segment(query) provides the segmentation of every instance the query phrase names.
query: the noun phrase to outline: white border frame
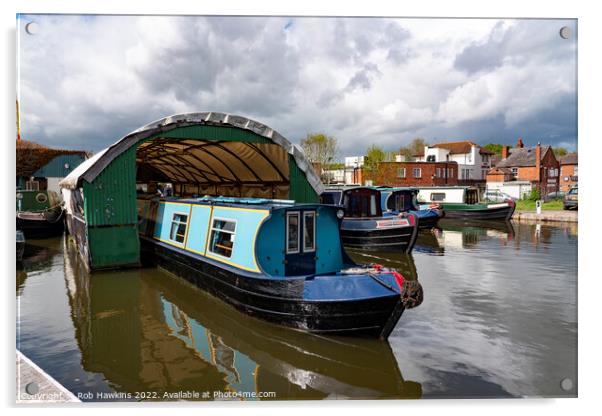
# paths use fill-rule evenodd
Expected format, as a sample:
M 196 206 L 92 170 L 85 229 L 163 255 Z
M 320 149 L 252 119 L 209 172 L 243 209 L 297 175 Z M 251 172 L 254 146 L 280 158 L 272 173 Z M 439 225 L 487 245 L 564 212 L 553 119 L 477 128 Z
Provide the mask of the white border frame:
M 316 253 L 316 214 L 317 214 L 315 210 L 309 210 L 307 211 L 303 211 L 303 244 L 302 249 L 303 247 L 303 253 Z M 312 248 L 310 249 L 306 249 L 305 231 L 306 217 L 312 216 L 313 227 L 313 231 Z
M 208 242 L 206 248 L 207 252 L 222 259 L 231 260 L 234 252 L 237 230 L 237 219 L 218 217 L 211 217 L 211 222 L 209 230 Z M 222 232 L 227 233 L 232 235 L 232 248 L 230 256 L 228 257 L 218 253 L 212 250 L 212 235 L 214 231 Z M 226 230 L 215 228 L 214 224 L 216 220 L 221 221 L 234 223 L 234 230 L 233 232 Z
M 187 214 L 183 212 L 173 212 L 172 215 L 172 219 L 170 223 L 170 227 L 168 239 L 175 244 L 185 246 L 186 242 L 186 238 L 188 230 L 189 222 L 189 214 Z M 184 242 L 177 242 L 179 241 L 173 239 L 172 237 L 172 233 L 173 225 L 175 220 L 174 219 L 175 215 L 181 215 L 186 216 L 186 223 L 185 221 L 186 226 L 184 238 Z
M 301 249 L 300 222 L 301 218 L 300 211 L 286 211 L 286 221 L 285 228 L 286 226 L 285 235 L 285 255 L 292 254 L 299 254 Z M 294 215 L 296 215 L 298 219 L 297 228 L 297 251 L 289 250 L 289 218 Z

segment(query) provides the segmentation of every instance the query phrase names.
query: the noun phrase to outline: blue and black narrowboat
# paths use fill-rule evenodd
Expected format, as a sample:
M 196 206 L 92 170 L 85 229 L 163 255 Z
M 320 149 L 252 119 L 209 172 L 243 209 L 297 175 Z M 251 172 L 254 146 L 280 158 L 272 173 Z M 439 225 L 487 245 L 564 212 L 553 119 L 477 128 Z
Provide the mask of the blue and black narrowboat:
M 416 297 L 419 289 L 407 290 L 403 276 L 395 270 L 382 267 L 356 264 L 345 254 L 339 233 L 343 212 L 339 207 L 316 204 L 299 204 L 289 200 L 229 197 L 177 198 L 140 197 L 138 201 L 140 238 L 143 257 L 185 279 L 252 316 L 297 329 L 323 334 L 365 334 L 386 339 L 396 325 L 409 298 Z
M 383 210 L 381 203 L 381 192 L 378 188 L 363 186 L 327 189 L 321 195 L 321 203 L 344 207 L 344 216 L 341 226 L 341 235 L 343 242 L 346 247 L 365 250 L 399 250 L 407 253 L 411 252 L 416 240 L 418 228 L 418 217 L 412 212 L 401 212 L 394 215 Z
M 56 192 L 48 190 L 18 190 L 16 192 L 16 228 L 22 231 L 26 238 L 44 238 L 59 235 L 64 232 L 64 222 L 63 207 L 60 198 Z
M 381 205 L 384 213 L 390 215 L 398 215 L 403 212 L 409 212 L 415 214 L 418 219 L 418 226 L 422 229 L 429 229 L 437 226 L 438 220 L 444 216 L 444 211 L 436 205 L 432 205 L 420 206 L 417 202 L 418 189 L 414 188 L 392 187 L 383 187 L 378 188 L 381 193 Z

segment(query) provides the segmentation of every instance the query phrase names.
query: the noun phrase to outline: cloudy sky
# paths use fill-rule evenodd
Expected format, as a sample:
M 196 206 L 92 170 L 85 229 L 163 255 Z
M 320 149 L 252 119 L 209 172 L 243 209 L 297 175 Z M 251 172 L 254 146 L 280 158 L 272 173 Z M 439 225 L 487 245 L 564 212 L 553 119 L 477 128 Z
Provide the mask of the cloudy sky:
M 21 15 L 18 21 L 19 86 L 22 138 L 51 146 L 98 151 L 142 125 L 170 114 L 201 111 L 219 111 L 242 115 L 263 122 L 296 143 L 309 132 L 323 132 L 338 138 L 341 157 L 364 153 L 373 142 L 388 150 L 395 150 L 419 136 L 430 142 L 468 138 L 478 143 L 515 143 L 518 136 L 531 146 L 538 141 L 577 149 L 576 22 L 572 20 L 402 19 L 383 18 L 187 17 Z M 572 35 L 567 41 L 558 35 L 562 26 L 572 28 Z M 28 34 L 24 27 L 33 20 L 37 26 L 34 34 Z

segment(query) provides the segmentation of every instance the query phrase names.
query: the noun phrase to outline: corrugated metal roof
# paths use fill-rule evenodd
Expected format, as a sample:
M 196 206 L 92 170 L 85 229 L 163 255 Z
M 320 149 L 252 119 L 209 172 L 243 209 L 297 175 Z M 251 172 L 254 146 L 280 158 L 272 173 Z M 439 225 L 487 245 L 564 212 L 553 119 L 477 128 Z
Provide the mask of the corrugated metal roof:
M 244 117 L 229 114 L 212 112 L 203 112 L 175 115 L 164 118 L 137 129 L 81 165 L 60 183 L 61 187 L 71 189 L 81 186 L 83 180 L 90 183 L 117 157 L 132 147 L 154 137 L 177 136 L 177 129 L 193 126 L 212 126 L 218 128 L 221 133 L 224 127 L 231 128 L 233 136 L 238 131 L 247 131 L 265 139 L 267 143 L 277 144 L 289 154 L 313 191 L 318 195 L 323 191 L 323 185 L 299 146 L 294 145 L 276 131 L 261 123 Z M 189 146 L 179 148 L 175 141 L 169 143 L 171 149 L 159 149 L 162 153 L 156 155 L 149 153 L 155 161 L 162 158 L 161 170 L 175 180 L 185 176 L 213 178 L 207 181 L 242 182 L 242 176 L 249 177 L 255 176 L 255 181 L 261 182 L 263 176 L 271 174 L 266 166 L 283 176 L 290 176 L 291 172 L 284 172 L 276 166 L 267 153 L 268 149 L 258 149 L 261 144 L 249 143 L 246 146 L 254 150 L 244 157 L 240 156 L 241 149 L 210 143 L 211 151 L 216 161 L 207 163 L 206 159 L 202 166 L 200 161 L 194 170 L 180 166 L 175 162 L 195 157 L 190 151 L 200 149 Z M 258 162 L 251 167 L 244 162 L 249 158 L 255 158 Z M 232 137 L 231 141 L 247 142 L 242 134 L 240 137 Z M 307 192 L 299 189 L 290 191 L 303 193 Z M 165 162 L 168 158 L 175 161 L 170 164 Z M 188 159 L 187 165 L 194 164 Z M 152 147 L 144 151 L 152 152 Z M 173 153 L 166 155 L 166 150 Z M 212 141 L 209 136 L 206 141 Z

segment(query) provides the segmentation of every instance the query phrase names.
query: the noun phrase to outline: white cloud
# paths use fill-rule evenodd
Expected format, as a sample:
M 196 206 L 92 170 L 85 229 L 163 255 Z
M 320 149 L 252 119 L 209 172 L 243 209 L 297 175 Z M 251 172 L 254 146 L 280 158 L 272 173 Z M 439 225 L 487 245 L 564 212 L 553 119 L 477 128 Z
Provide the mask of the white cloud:
M 22 124 L 23 137 L 50 145 L 98 150 L 139 126 L 169 114 L 193 111 L 221 111 L 244 115 L 265 122 L 295 142 L 310 132 L 321 131 L 339 138 L 343 155 L 362 153 L 372 141 L 393 150 L 416 136 L 441 139 L 468 136 L 482 142 L 533 136 L 553 138 L 558 141 L 575 142 L 576 128 L 575 41 L 564 41 L 557 35 L 560 25 L 575 25 L 570 21 L 506 21 L 467 19 L 349 19 L 274 17 L 270 18 L 97 16 L 21 16 L 21 21 L 37 20 L 40 32 L 32 37 L 19 26 Z

